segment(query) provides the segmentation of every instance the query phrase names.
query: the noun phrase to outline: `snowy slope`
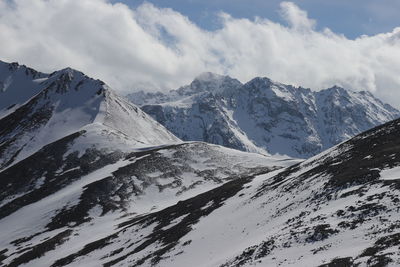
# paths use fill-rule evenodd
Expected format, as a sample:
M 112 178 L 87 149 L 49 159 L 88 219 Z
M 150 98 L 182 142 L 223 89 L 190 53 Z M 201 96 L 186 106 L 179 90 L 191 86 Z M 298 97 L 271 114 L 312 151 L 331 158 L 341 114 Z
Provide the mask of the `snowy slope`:
M 301 158 L 307 158 L 316 154 L 364 131 L 400 116 L 399 111 L 389 105 L 383 103 L 368 92 L 355 92 L 341 88 L 335 87 L 316 92 L 304 88 L 281 84 L 265 78 L 256 78 L 243 85 L 238 81 L 227 76 L 221 76 L 206 72 L 194 80 L 191 84 L 165 94 L 161 93 L 134 93 L 128 96 L 131 101 L 141 106 L 143 110 L 149 114 L 173 133 L 184 140 L 199 140 L 217 144 L 241 150 L 261 153 L 280 154 Z
M 110 88 L 101 81 L 92 79 L 77 71 L 68 68 L 48 75 L 39 74 L 25 67 L 14 64 L 9 64 L 9 69 L 15 69 L 11 76 L 7 76 L 1 83 L 8 85 L 4 93 L 9 103 L 18 103 L 19 107 L 9 114 L 0 119 L 0 169 L 29 156 L 45 145 L 80 130 L 80 128 L 93 123 L 101 124 L 125 136 L 132 141 L 146 146 L 151 145 L 158 145 L 179 142 L 180 140 L 138 108 L 115 94 Z M 29 93 L 21 94 L 21 98 L 14 97 L 23 91 Z M 41 77 L 39 82 L 36 77 Z M 13 110 L 8 108 L 7 112 Z
M 284 166 L 292 165 L 295 161 L 274 159 L 257 154 L 252 154 L 199 142 L 178 144 L 148 148 L 123 148 L 124 140 L 115 139 L 114 134 L 103 132 L 100 136 L 98 127 L 105 127 L 100 125 L 91 125 L 85 129 L 50 144 L 29 157 L 0 172 L 0 182 L 3 189 L 0 195 L 0 248 L 3 263 L 9 266 L 17 266 L 27 262 L 29 266 L 50 266 L 55 260 L 80 250 L 84 245 L 113 233 L 117 226 L 131 216 L 140 216 L 172 206 L 180 201 L 205 192 L 227 182 L 262 173 L 266 173 Z M 93 265 L 98 266 L 98 260 Z
M 39 83 L 35 80 L 32 84 L 40 87 L 38 92 L 21 100 L 18 107 L 0 120 L 0 188 L 0 266 L 50 266 L 57 260 L 82 249 L 85 245 L 112 234 L 120 223 L 133 216 L 142 216 L 153 213 L 235 180 L 268 172 L 297 163 L 298 161 L 282 157 L 268 157 L 258 154 L 249 153 L 200 142 L 182 142 L 148 115 L 116 94 L 101 81 L 94 80 L 77 71 L 68 68 L 48 75 L 44 73 Z M 28 85 L 25 89 L 19 88 L 19 78 L 15 76 L 7 90 L 30 90 Z M 26 68 L 12 64 L 17 70 Z M 93 265 L 98 266 L 100 261 L 96 260 Z M 35 78 L 28 75 L 24 79 Z
M 6 246 L 9 250 L 3 252 L 5 258 L 4 262 L 13 264 L 29 262 L 29 266 L 100 266 L 207 266 L 392 266 L 398 266 L 400 262 L 400 216 L 400 185 L 399 181 L 400 155 L 400 119 L 367 132 L 301 163 L 265 174 L 244 176 L 226 183 L 221 186 L 163 209 L 140 215 L 129 215 L 123 218 L 119 218 L 110 225 L 110 217 L 105 216 L 93 225 L 86 223 L 77 228 L 63 228 L 51 233 L 54 237 L 42 243 L 43 237 L 13 242 L 14 246 Z M 20 246 L 21 250 L 26 246 L 26 252 L 17 256 L 10 254 Z M 101 214 L 101 209 L 94 208 L 90 211 L 93 217 Z

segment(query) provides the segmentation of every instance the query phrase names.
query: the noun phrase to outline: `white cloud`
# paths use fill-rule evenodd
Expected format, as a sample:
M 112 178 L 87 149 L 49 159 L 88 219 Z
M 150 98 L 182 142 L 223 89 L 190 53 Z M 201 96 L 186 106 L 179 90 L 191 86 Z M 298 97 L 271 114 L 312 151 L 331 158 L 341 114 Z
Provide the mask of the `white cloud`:
M 303 30 L 308 31 L 313 29 L 315 25 L 316 22 L 308 17 L 307 12 L 298 8 L 298 6 L 291 2 L 283 2 L 280 4 L 281 8 L 281 14 L 284 19 L 289 23 L 291 27 L 296 29 L 297 30 Z
M 68 66 L 81 70 L 90 75 L 105 81 L 118 90 L 126 92 L 138 88 L 175 88 L 191 81 L 195 76 L 204 71 L 210 71 L 230 75 L 244 82 L 256 76 L 266 76 L 281 82 L 319 89 L 336 84 L 356 90 L 369 90 L 399 108 L 400 90 L 400 27 L 391 32 L 372 36 L 362 36 L 352 41 L 327 29 L 320 31 L 315 30 L 315 22 L 307 17 L 307 13 L 290 2 L 281 2 L 281 14 L 290 26 L 282 25 L 259 17 L 253 20 L 233 18 L 227 14 L 220 14 L 221 28 L 215 31 L 206 31 L 193 24 L 188 18 L 170 9 L 161 9 L 149 4 L 140 5 L 136 10 L 122 4 L 112 4 L 105 0 L 0 0 L 0 59 L 7 61 L 17 61 L 44 71 L 51 71 Z

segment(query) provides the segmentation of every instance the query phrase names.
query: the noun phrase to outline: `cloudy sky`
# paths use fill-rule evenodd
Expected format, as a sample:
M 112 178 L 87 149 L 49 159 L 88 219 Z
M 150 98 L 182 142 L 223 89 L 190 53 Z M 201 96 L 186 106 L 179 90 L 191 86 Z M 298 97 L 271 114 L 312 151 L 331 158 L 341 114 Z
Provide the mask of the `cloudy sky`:
M 276 0 L 153 0 L 145 2 L 136 0 L 117 1 L 113 0 L 0 0 L 0 61 L 16 61 L 47 72 L 69 66 L 80 70 L 93 77 L 102 79 L 117 90 L 124 93 L 138 89 L 167 90 L 188 83 L 201 72 L 208 71 L 229 75 L 245 82 L 256 76 L 267 76 L 276 81 L 309 87 L 315 90 L 337 85 L 357 90 L 368 90 L 395 106 L 400 107 L 400 27 L 400 0 L 362 0 L 346 1 L 300 0 L 292 2 L 284 2 Z

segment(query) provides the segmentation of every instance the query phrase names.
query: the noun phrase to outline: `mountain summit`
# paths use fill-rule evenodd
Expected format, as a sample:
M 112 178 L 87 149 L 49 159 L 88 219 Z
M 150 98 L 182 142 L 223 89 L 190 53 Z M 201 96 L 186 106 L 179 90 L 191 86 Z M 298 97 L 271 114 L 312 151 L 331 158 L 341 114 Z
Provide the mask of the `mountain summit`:
M 78 71 L 68 68 L 48 74 L 39 73 L 29 68 L 13 63 L 0 63 L 0 73 L 2 88 L 0 92 L 0 116 L 0 156 L 0 169 L 5 167 L 14 162 L 24 158 L 34 153 L 44 146 L 70 134 L 80 131 L 83 127 L 87 129 L 96 128 L 102 128 L 102 132 L 110 136 L 115 136 L 132 144 L 145 146 L 167 144 L 179 142 L 180 140 L 136 106 L 115 94 L 108 86 L 101 81 L 92 79 Z
M 204 73 L 195 79 L 191 84 L 166 93 L 148 93 L 140 92 L 131 94 L 127 97 L 135 103 L 182 140 L 199 140 L 245 151 L 257 152 L 267 154 L 282 154 L 300 158 L 307 158 L 350 138 L 364 131 L 400 116 L 400 112 L 389 105 L 385 104 L 368 92 L 364 91 L 356 92 L 335 86 L 327 89 L 315 92 L 305 88 L 287 85 L 275 82 L 267 78 L 256 77 L 244 85 L 235 79 L 210 73 Z

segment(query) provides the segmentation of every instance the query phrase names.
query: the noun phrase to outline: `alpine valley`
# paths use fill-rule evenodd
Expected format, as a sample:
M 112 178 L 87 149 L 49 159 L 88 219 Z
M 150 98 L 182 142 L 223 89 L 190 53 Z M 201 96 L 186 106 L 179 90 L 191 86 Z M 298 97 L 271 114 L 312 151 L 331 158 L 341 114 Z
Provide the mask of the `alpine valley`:
M 245 84 L 229 77 L 206 73 L 198 77 L 188 86 L 166 93 L 136 93 L 128 96 L 136 105 L 120 96 L 102 81 L 93 79 L 78 71 L 68 68 L 48 74 L 14 63 L 0 63 L 0 266 L 208 266 L 226 267 L 241 266 L 400 266 L 400 126 L 399 111 L 383 103 L 368 92 L 354 92 L 337 87 L 315 92 L 273 82 L 266 78 L 256 78 Z

